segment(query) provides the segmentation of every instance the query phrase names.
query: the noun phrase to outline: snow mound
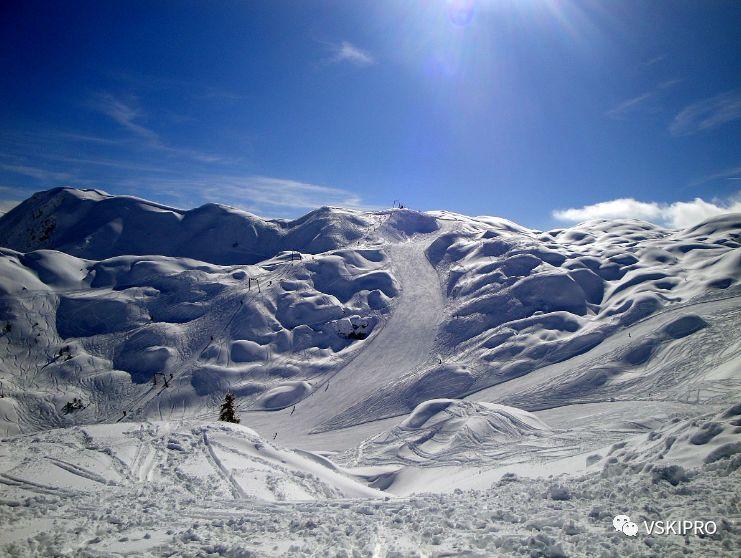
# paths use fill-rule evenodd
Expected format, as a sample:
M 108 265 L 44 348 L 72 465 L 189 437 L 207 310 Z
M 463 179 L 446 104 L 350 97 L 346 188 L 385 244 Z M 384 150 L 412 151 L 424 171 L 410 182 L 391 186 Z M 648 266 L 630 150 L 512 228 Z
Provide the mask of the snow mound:
M 415 234 L 424 234 L 434 232 L 440 228 L 436 218 L 431 215 L 407 209 L 397 209 L 390 212 L 385 222 L 385 226 L 394 230 L 407 236 L 411 236 Z
M 543 422 L 531 413 L 510 407 L 488 403 L 472 403 L 461 400 L 447 399 L 434 399 L 419 404 L 411 414 L 399 424 L 399 428 L 411 431 L 446 423 L 442 428 L 446 429 L 450 427 L 452 421 L 454 429 L 459 427 L 458 419 L 464 418 L 464 424 L 473 415 L 477 420 L 480 416 L 486 418 L 492 435 L 510 439 L 522 436 L 524 434 L 548 429 Z
M 485 455 L 500 453 L 500 458 L 516 446 L 542 439 L 543 444 L 551 434 L 551 429 L 533 414 L 516 408 L 485 402 L 476 403 L 457 399 L 433 399 L 419 404 L 406 418 L 388 432 L 380 434 L 361 444 L 356 460 L 362 457 L 363 464 L 414 463 L 419 465 L 436 466 L 458 462 L 476 461 Z
M 260 407 L 267 410 L 280 409 L 296 404 L 312 392 L 312 386 L 308 382 L 302 381 L 296 382 L 287 382 L 279 385 L 271 389 L 265 393 L 258 399 L 257 404 Z

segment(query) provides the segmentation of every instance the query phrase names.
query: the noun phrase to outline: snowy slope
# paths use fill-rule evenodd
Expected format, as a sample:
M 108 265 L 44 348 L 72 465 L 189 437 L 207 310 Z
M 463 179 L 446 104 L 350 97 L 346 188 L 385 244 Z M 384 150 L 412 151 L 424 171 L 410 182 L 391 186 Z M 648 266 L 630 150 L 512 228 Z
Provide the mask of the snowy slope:
M 526 556 L 675 555 L 734 556 L 741 542 L 736 504 L 741 495 L 737 458 L 719 458 L 720 441 L 699 460 L 707 462 L 693 470 L 651 465 L 658 458 L 645 441 L 611 448 L 606 465 L 594 464 L 592 472 L 554 478 L 557 468 L 538 478 L 502 473 L 493 478 L 481 466 L 437 469 L 441 475 L 458 482 L 460 488 L 445 494 L 430 493 L 430 477 L 419 495 L 377 498 L 384 493 L 361 486 L 346 469 L 335 468 L 325 458 L 277 449 L 246 428 L 224 425 L 208 427 L 167 423 L 134 423 L 49 431 L 34 438 L 38 451 L 26 458 L 30 435 L 4 440 L 0 450 L 0 521 L 3 527 L 0 549 L 5 556 L 99 555 L 114 556 L 309 556 L 313 555 L 406 556 Z M 635 522 L 695 518 L 718 521 L 718 534 L 704 537 L 662 536 L 627 537 L 613 528 L 614 515 L 627 513 Z M 713 430 L 704 425 L 723 421 L 719 438 L 731 436 L 737 411 L 728 409 L 714 421 L 671 426 L 690 435 L 673 443 L 685 449 L 698 434 Z M 653 445 L 671 446 L 662 432 L 654 434 Z M 644 450 L 642 459 L 631 457 Z
M 256 426 L 287 437 L 292 444 L 317 434 L 406 414 L 428 399 L 470 396 L 532 410 L 626 397 L 687 399 L 699 388 L 708 398 L 718 381 L 737 392 L 737 379 L 726 371 L 738 356 L 738 342 L 730 333 L 737 322 L 741 216 L 721 216 L 686 231 L 670 231 L 640 221 L 591 222 L 542 234 L 498 218 L 470 218 L 445 212 L 423 214 L 404 209 L 365 214 L 326 208 L 290 223 L 266 220 L 213 205 L 205 209 L 230 213 L 204 224 L 209 231 L 228 230 L 233 222 L 260 233 L 258 245 L 268 247 L 277 237 L 286 249 L 252 264 L 221 265 L 204 261 L 202 247 L 217 255 L 221 244 L 192 242 L 196 229 L 182 228 L 190 213 L 131 198 L 65 188 L 36 194 L 0 220 L 6 244 L 33 251 L 0 250 L 0 323 L 4 324 L 0 378 L 4 382 L 3 429 L 16 432 L 74 423 L 209 415 L 226 390 L 232 389 Z M 118 236 L 95 241 L 102 229 L 92 217 L 101 221 L 127 223 Z M 71 414 L 61 410 L 72 397 L 81 397 L 88 406 Z M 49 218 L 56 224 L 43 241 L 34 227 Z M 113 255 L 138 244 L 150 251 L 147 255 Z M 230 249 L 210 260 L 237 257 Z M 687 354 L 707 363 L 701 370 Z M 167 255 L 185 249 L 187 257 Z M 180 224 L 170 230 L 170 216 Z M 245 240 L 237 248 L 255 247 Z
M 521 377 L 527 384 L 536 372 L 549 368 L 551 380 L 559 382 L 558 389 L 539 389 L 538 398 L 507 400 L 501 402 L 534 410 L 576 401 L 605 400 L 625 396 L 627 387 L 646 396 L 672 389 L 672 398 L 687 387 L 687 382 L 709 372 L 711 366 L 701 370 L 685 359 L 689 343 L 714 360 L 712 367 L 722 367 L 738 357 L 738 341 L 730 332 L 738 320 L 738 282 L 741 275 L 741 252 L 738 245 L 741 216 L 725 216 L 686 231 L 668 231 L 643 222 L 589 222 L 564 231 L 533 232 L 500 220 L 473 219 L 441 214 L 448 224 L 427 249 L 428 260 L 436 267 L 448 301 L 434 345 L 440 364 L 411 372 L 340 415 L 334 422 L 339 426 L 407 413 L 422 401 L 435 397 L 463 397 L 497 385 L 506 390 Z M 644 374 L 641 370 L 662 363 L 662 374 Z M 717 320 L 710 324 L 696 313 L 704 308 Z M 673 368 L 686 362 L 693 369 L 685 373 L 671 373 Z M 500 397 L 501 389 L 491 389 L 485 397 Z M 644 323 L 662 315 L 662 321 Z M 575 371 L 575 359 L 583 365 Z
M 265 220 L 236 209 L 212 204 L 186 212 L 130 197 L 63 188 L 37 194 L 0 219 L 0 436 L 0 525 L 11 527 L 0 541 L 0 553 L 111 552 L 192 555 L 322 555 L 337 548 L 367 554 L 434 552 L 475 555 L 635 554 L 641 543 L 614 538 L 597 541 L 615 506 L 640 509 L 669 491 L 661 513 L 677 514 L 682 507 L 730 518 L 728 502 L 739 492 L 739 424 L 734 406 L 741 398 L 741 305 L 741 214 L 723 215 L 686 230 L 668 230 L 639 220 L 593 221 L 554 231 L 533 231 L 504 219 L 396 209 L 365 213 L 326 207 L 294 221 Z M 243 427 L 214 424 L 219 404 L 228 390 L 235 392 Z M 722 554 L 739 541 L 734 530 L 703 542 L 701 553 Z M 636 477 L 636 490 L 609 496 L 611 483 L 625 482 L 631 474 Z M 87 538 L 70 547 L 65 533 L 75 528 Z M 654 542 L 658 555 L 676 551 L 673 541 Z M 56 521 L 56 534 L 42 535 Z
M 172 493 L 189 494 L 194 497 L 214 499 L 253 498 L 263 501 L 312 500 L 345 497 L 377 498 L 384 494 L 362 484 L 326 459 L 308 453 L 280 449 L 263 440 L 257 433 L 246 427 L 224 423 L 194 427 L 154 422 L 99 425 L 47 431 L 34 437 L 37 458 L 19 461 L 3 460 L 0 482 L 6 486 L 28 491 L 101 493 L 111 487 L 125 488 L 138 483 L 156 482 Z M 23 438 L 9 439 L 3 450 L 5 456 L 17 454 Z
M 384 254 L 371 248 L 362 250 L 337 250 L 310 257 L 276 257 L 255 266 L 221 267 L 190 260 L 156 256 L 123 256 L 100 261 L 84 260 L 46 249 L 27 254 L 1 249 L 0 264 L 4 270 L 1 320 L 11 326 L 0 341 L 7 356 L 0 364 L 6 395 L 17 399 L 18 412 L 28 423 L 18 428 L 38 428 L 40 420 L 55 426 L 94 419 L 117 420 L 126 410 L 129 415 L 158 416 L 197 412 L 200 404 L 212 408 L 227 389 L 263 408 L 281 408 L 295 403 L 315 389 L 310 380 L 324 377 L 340 367 L 374 332 L 387 314 L 399 289 L 392 275 L 383 268 Z M 82 397 L 91 406 L 69 417 L 58 412 L 72 396 Z

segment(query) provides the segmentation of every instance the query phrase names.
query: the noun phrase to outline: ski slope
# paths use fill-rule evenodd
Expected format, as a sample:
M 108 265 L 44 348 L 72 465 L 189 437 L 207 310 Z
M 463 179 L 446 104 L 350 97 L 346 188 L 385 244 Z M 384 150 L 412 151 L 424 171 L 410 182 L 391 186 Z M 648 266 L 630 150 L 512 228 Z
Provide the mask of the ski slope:
M 692 513 L 726 522 L 717 536 L 700 539 L 650 538 L 654 554 L 729 555 L 740 543 L 733 500 L 739 498 L 741 346 L 737 333 L 741 319 L 741 214 L 722 215 L 685 230 L 671 230 L 638 220 L 591 221 L 566 229 L 536 232 L 501 218 L 394 209 L 368 213 L 325 207 L 293 221 L 265 220 L 236 209 L 212 204 L 188 211 L 98 191 L 63 188 L 39 193 L 0 218 L 0 521 L 0 554 L 16 555 L 332 555 L 627 555 L 643 552 L 648 542 L 613 532 L 610 518 L 619 511 L 655 519 Z M 236 395 L 241 426 L 217 423 L 218 408 L 228 390 Z
M 250 413 L 248 420 L 257 428 L 274 429 L 285 443 L 296 443 L 311 434 L 337 430 L 336 416 L 364 400 L 380 386 L 386 385 L 411 371 L 418 370 L 435 362 L 433 344 L 444 304 L 436 273 L 424 257 L 424 249 L 429 240 L 424 238 L 420 240 L 404 241 L 388 248 L 393 275 L 400 284 L 399 298 L 392 315 L 377 335 L 373 336 L 356 356 L 336 373 L 322 380 L 310 396 L 296 405 L 296 409 L 285 409 L 279 414 Z M 362 424 L 374 416 L 343 422 L 339 427 Z M 410 342 L 410 332 L 414 332 L 414 342 Z

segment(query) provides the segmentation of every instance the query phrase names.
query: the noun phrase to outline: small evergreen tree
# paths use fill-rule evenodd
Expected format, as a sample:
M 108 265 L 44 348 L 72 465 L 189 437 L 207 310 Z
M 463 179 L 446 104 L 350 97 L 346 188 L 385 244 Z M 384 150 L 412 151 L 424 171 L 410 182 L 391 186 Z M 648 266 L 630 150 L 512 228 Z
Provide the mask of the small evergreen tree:
M 237 414 L 235 408 L 235 398 L 234 393 L 228 392 L 225 397 L 224 403 L 222 404 L 220 412 L 219 420 L 236 424 L 240 423 L 240 419 Z

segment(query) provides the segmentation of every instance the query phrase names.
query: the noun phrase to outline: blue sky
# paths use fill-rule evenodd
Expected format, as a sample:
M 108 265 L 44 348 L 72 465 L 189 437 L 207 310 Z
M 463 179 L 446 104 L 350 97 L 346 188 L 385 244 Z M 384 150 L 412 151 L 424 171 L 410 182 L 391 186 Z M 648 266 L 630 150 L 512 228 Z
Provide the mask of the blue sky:
M 395 198 L 418 210 L 445 209 L 472 215 L 499 215 L 532 227 L 547 228 L 593 216 L 635 216 L 674 225 L 739 204 L 741 124 L 741 3 L 733 1 L 406 0 L 266 2 L 37 2 L 3 2 L 0 35 L 0 203 L 5 209 L 34 191 L 61 185 L 99 188 L 115 194 L 131 194 L 186 208 L 213 201 L 234 205 L 265 216 L 294 217 L 323 204 L 373 208 L 389 206 Z

